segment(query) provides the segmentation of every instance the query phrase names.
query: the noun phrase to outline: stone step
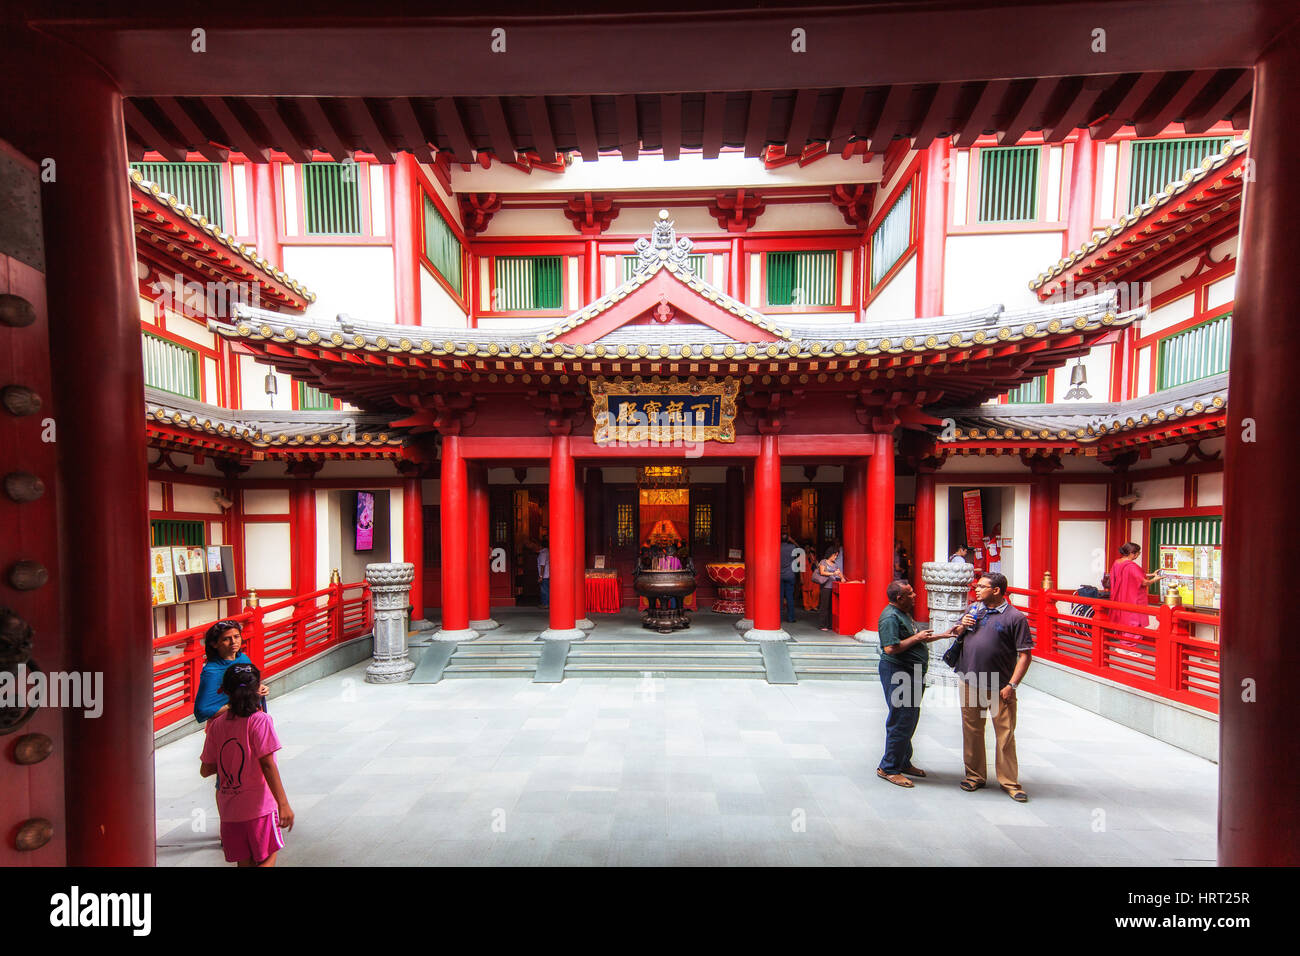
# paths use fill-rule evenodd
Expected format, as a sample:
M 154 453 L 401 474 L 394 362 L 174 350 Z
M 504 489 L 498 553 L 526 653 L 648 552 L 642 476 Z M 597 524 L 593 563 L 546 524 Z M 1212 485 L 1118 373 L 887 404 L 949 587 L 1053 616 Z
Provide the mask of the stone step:
M 495 663 L 484 665 L 450 663 L 444 669 L 442 675 L 444 679 L 460 677 L 531 677 L 536 671 L 536 663 L 520 664 L 511 664 Z
M 655 677 L 686 677 L 745 678 L 766 679 L 766 670 L 760 659 L 753 667 L 738 663 L 698 663 L 666 665 L 658 661 L 645 661 L 637 664 L 575 663 L 571 659 L 565 669 L 565 677 L 638 677 L 648 674 Z

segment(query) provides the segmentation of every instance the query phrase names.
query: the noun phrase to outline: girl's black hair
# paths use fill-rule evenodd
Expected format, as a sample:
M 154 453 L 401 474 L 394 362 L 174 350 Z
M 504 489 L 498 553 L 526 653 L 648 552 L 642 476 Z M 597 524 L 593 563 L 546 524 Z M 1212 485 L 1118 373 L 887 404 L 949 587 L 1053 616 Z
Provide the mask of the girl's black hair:
M 229 713 L 237 717 L 247 718 L 259 709 L 260 697 L 258 691 L 261 684 L 259 668 L 250 663 L 240 663 L 229 666 L 223 676 L 221 690 L 227 696 L 229 704 Z
M 217 648 L 217 642 L 226 631 L 233 628 L 242 634 L 242 625 L 234 620 L 221 620 L 211 625 L 206 631 L 204 640 L 206 660 L 210 662 L 223 660 Z

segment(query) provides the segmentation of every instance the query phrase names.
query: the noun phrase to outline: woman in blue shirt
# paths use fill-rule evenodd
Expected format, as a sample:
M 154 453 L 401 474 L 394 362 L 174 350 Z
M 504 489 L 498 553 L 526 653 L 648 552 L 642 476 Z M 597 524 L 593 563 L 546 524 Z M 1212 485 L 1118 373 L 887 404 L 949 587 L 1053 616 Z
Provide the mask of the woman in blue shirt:
M 198 722 L 204 723 L 229 707 L 220 692 L 225 671 L 235 663 L 252 663 L 249 657 L 242 652 L 241 624 L 233 620 L 222 620 L 211 625 L 205 634 L 205 650 L 207 661 L 202 670 L 195 700 L 194 715 Z M 266 696 L 267 689 L 263 684 L 259 689 L 259 695 Z

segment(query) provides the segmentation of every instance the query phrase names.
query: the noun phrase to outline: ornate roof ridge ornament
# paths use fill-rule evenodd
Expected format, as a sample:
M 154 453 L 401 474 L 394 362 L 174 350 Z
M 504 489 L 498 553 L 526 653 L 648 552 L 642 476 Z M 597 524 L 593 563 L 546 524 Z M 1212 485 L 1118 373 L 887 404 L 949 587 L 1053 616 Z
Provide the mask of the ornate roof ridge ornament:
M 652 272 L 664 264 L 671 262 L 684 268 L 689 268 L 689 257 L 694 245 L 693 241 L 686 237 L 677 238 L 675 231 L 675 221 L 670 219 L 668 210 L 662 208 L 652 226 L 651 236 L 637 239 L 634 246 L 639 258 L 636 272 Z

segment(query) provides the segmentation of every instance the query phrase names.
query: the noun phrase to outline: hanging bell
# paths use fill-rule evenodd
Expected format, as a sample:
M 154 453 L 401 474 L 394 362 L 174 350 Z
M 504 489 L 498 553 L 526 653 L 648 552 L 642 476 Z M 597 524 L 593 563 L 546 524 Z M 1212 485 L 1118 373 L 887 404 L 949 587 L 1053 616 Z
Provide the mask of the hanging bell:
M 1071 370 L 1071 386 L 1077 386 L 1086 385 L 1087 381 L 1087 370 L 1080 360 Z

